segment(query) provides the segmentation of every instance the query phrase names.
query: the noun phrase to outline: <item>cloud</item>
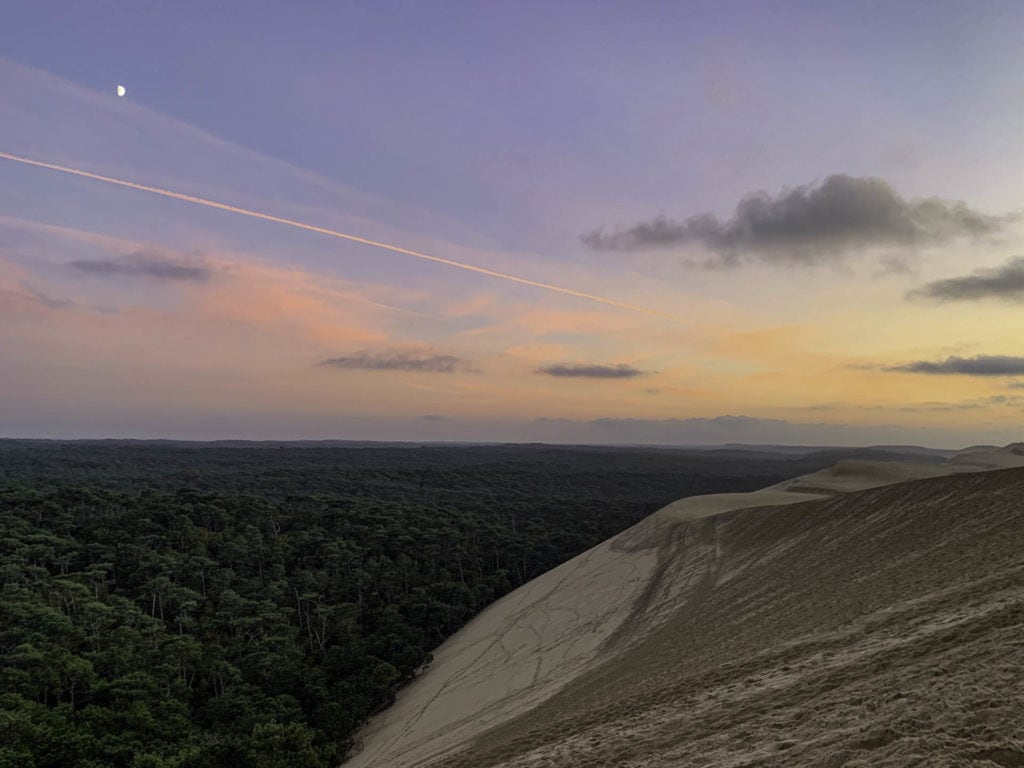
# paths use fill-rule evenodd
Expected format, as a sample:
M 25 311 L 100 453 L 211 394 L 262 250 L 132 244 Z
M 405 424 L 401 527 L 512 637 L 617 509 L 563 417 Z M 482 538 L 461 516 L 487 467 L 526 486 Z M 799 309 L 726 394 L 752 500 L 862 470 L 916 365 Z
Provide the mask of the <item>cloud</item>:
M 74 301 L 68 299 L 56 298 L 43 292 L 26 279 L 19 279 L 25 272 L 19 269 L 11 269 L 10 265 L 0 257 L 0 313 L 11 316 L 23 313 L 34 313 L 41 309 L 50 310 L 68 310 L 75 307 Z M 9 278 L 4 272 L 12 273 Z
M 128 256 L 106 260 L 81 260 L 70 262 L 69 266 L 78 271 L 92 275 L 105 277 L 122 276 L 149 278 L 159 280 L 195 282 L 206 282 L 212 275 L 212 268 L 201 262 L 170 257 L 162 253 L 154 251 L 139 251 Z
M 957 402 L 943 402 L 931 401 L 918 404 L 905 406 L 898 408 L 899 411 L 908 412 L 931 412 L 969 410 L 983 408 L 987 406 L 1015 405 L 1024 399 L 1020 396 L 993 395 L 985 397 Z
M 879 267 L 875 276 L 884 277 L 894 275 L 908 275 L 914 271 L 912 264 L 907 258 L 901 255 L 890 255 L 881 257 L 878 261 Z
M 406 352 L 386 352 L 376 353 L 361 351 L 352 355 L 327 359 L 319 363 L 320 366 L 353 370 L 399 371 L 416 372 L 443 373 L 449 374 L 468 369 L 467 362 L 453 355 Z
M 977 409 L 982 407 L 983 403 L 975 402 L 947 403 L 941 402 L 926 402 L 918 405 L 904 406 L 897 408 L 902 412 L 945 412 Z
M 634 378 L 646 375 L 646 372 L 625 364 L 611 365 L 589 364 L 577 364 L 560 363 L 539 367 L 534 373 L 555 377 L 570 378 L 612 379 L 623 379 Z
M 701 445 L 719 445 L 727 443 L 809 445 L 860 445 L 891 442 L 898 443 L 919 441 L 924 444 L 941 444 L 946 441 L 939 430 L 921 429 L 908 429 L 900 425 L 859 425 L 797 422 L 740 415 L 723 415 L 710 418 L 699 417 L 657 420 L 633 418 L 601 418 L 585 421 L 565 419 L 538 419 L 534 423 L 541 439 L 564 442 L 588 442 L 614 444 Z
M 38 303 L 50 309 L 62 310 L 67 309 L 73 306 L 73 302 L 68 299 L 59 299 L 49 296 L 36 288 L 25 280 L 20 284 Z
M 981 404 L 998 404 L 1013 403 L 1022 399 L 1018 396 L 992 395 L 981 400 Z
M 791 421 L 742 415 L 723 415 L 709 418 L 698 417 L 657 420 L 621 418 L 601 418 L 585 421 L 565 419 L 539 419 L 534 421 L 533 440 L 582 443 L 674 445 L 720 445 L 729 443 L 822 446 L 898 444 L 902 445 L 915 444 L 949 448 L 977 442 L 1006 443 L 1018 438 L 1011 423 L 1004 428 L 980 428 L 964 431 L 949 428 L 917 426 L 900 423 L 881 423 L 859 424 Z
M 907 298 L 925 298 L 940 301 L 965 301 L 995 298 L 1013 302 L 1024 302 L 1024 257 L 1014 257 L 997 268 L 977 270 L 970 275 L 934 281 L 909 293 Z
M 989 355 L 981 355 L 970 358 L 951 356 L 941 361 L 917 361 L 895 366 L 883 366 L 882 371 L 897 372 L 918 373 L 936 375 L 1001 376 L 1024 374 L 1024 357 Z
M 837 259 L 846 253 L 871 247 L 907 247 L 942 244 L 958 237 L 977 237 L 998 232 L 1007 219 L 981 213 L 960 202 L 951 202 L 933 198 L 909 200 L 900 196 L 881 178 L 830 175 L 823 182 L 786 189 L 774 196 L 764 192 L 748 194 L 738 204 L 732 218 L 724 222 L 708 212 L 677 221 L 663 215 L 611 233 L 599 229 L 581 236 L 584 243 L 596 250 L 630 251 L 700 244 L 717 254 L 713 264 L 731 267 L 749 259 L 773 263 L 812 264 Z

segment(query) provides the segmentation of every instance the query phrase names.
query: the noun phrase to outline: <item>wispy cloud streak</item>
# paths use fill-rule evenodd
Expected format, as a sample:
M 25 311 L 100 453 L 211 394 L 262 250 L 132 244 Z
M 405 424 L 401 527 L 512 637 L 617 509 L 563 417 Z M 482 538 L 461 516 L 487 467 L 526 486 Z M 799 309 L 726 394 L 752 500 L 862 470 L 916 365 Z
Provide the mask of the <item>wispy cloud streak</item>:
M 469 264 L 334 230 L 174 191 L 142 184 L 8 153 L 0 152 L 0 158 L 30 166 L 42 168 L 127 188 L 150 193 L 177 200 L 280 224 L 291 227 L 390 251 L 454 268 L 544 290 L 677 322 L 689 322 L 680 317 L 603 296 L 517 276 Z

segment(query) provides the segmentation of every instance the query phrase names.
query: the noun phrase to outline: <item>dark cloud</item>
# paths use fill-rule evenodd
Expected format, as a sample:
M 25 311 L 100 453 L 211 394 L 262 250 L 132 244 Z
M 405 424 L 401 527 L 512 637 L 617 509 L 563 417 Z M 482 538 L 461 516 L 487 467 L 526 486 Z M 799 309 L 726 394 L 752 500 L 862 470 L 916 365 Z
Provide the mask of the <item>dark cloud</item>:
M 195 259 L 188 260 L 156 252 L 146 252 L 140 251 L 127 256 L 106 260 L 82 260 L 70 262 L 69 266 L 81 272 L 97 276 L 129 276 L 171 281 L 204 282 L 212 276 L 212 271 L 209 266 Z
M 837 258 L 848 252 L 876 246 L 901 247 L 942 244 L 960 236 L 977 237 L 1000 231 L 1007 218 L 985 215 L 960 202 L 950 202 L 934 198 L 910 200 L 899 196 L 883 179 L 832 174 L 822 182 L 784 190 L 775 196 L 762 192 L 746 195 L 738 204 L 732 218 L 723 222 L 710 212 L 679 220 L 661 216 L 612 233 L 600 228 L 581 237 L 593 249 L 627 251 L 699 244 L 716 253 L 715 265 L 734 265 L 746 260 L 801 264 L 813 264 Z
M 964 301 L 994 298 L 1015 302 L 1024 302 L 1024 257 L 1014 257 L 997 268 L 977 270 L 970 275 L 935 281 L 909 293 L 908 298 L 924 298 L 942 301 Z
M 621 379 L 634 378 L 646 375 L 646 372 L 625 364 L 611 365 L 589 364 L 574 364 L 560 363 L 538 368 L 535 373 L 548 376 L 570 378 L 615 379 Z
M 352 355 L 327 359 L 321 362 L 320 366 L 354 370 L 401 371 L 439 373 L 452 373 L 468 369 L 468 364 L 460 358 L 450 355 L 409 352 L 386 352 L 376 353 L 361 351 Z
M 941 361 L 915 361 L 902 365 L 882 367 L 885 371 L 929 374 L 936 375 L 1002 376 L 1024 374 L 1024 357 L 979 355 L 971 358 L 951 356 Z
M 62 310 L 67 309 L 73 306 L 73 302 L 69 299 L 58 299 L 47 295 L 27 282 L 22 282 L 21 285 L 32 297 L 36 302 L 50 309 Z

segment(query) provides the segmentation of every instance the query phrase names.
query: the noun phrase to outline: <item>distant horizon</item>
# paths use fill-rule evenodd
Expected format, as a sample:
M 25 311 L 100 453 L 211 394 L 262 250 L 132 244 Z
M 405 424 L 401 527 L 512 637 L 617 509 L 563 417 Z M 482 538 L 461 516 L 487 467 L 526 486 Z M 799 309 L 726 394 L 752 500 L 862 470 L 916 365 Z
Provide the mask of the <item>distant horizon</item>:
M 703 451 L 727 449 L 741 449 L 767 452 L 780 449 L 792 452 L 830 450 L 871 449 L 897 451 L 902 449 L 942 453 L 953 453 L 976 446 L 1003 447 L 1004 444 L 982 443 L 953 447 L 905 443 L 871 443 L 859 444 L 837 443 L 755 443 L 730 441 L 717 443 L 677 443 L 575 442 L 483 440 L 462 440 L 430 439 L 416 440 L 340 438 L 237 438 L 229 437 L 196 439 L 188 438 L 107 436 L 103 437 L 29 437 L 0 435 L 0 442 L 63 443 L 173 444 L 207 446 L 223 445 L 319 446 L 386 446 L 493 447 L 507 446 L 524 447 L 638 449 L 691 450 Z

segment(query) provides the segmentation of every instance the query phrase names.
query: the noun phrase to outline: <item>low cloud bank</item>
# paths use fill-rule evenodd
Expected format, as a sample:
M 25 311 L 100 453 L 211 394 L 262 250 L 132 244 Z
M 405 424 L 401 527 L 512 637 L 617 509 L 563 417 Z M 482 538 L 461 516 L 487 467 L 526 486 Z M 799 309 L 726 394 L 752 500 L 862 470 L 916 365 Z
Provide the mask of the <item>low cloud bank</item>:
M 989 430 L 965 431 L 932 427 L 910 427 L 899 424 L 836 424 L 759 418 L 741 415 L 724 415 L 711 418 L 687 418 L 656 420 L 608 417 L 590 420 L 553 419 L 538 419 L 522 430 L 516 439 L 554 442 L 652 445 L 709 446 L 731 443 L 792 445 L 847 446 L 890 444 L 917 444 L 931 447 L 952 448 L 978 442 L 1007 443 L 1019 438 L 1019 433 L 1011 430 Z
M 884 366 L 882 370 L 893 372 L 915 373 L 937 375 L 998 376 L 1004 376 L 1024 374 L 1024 357 L 991 355 L 980 355 L 970 358 L 952 356 L 940 361 L 921 360 L 893 366 Z
M 979 300 L 993 298 L 1016 303 L 1024 303 L 1024 257 L 1015 257 L 996 268 L 976 270 L 969 275 L 934 281 L 909 293 L 907 298 L 917 298 L 930 299 L 942 302 Z
M 785 189 L 774 196 L 765 192 L 748 193 L 737 205 L 733 216 L 724 222 L 709 212 L 678 220 L 661 215 L 609 233 L 603 227 L 583 235 L 582 241 L 595 250 L 636 251 L 698 244 L 715 253 L 712 265 L 735 266 L 747 261 L 809 265 L 839 260 L 850 252 L 873 247 L 906 247 L 940 245 L 961 237 L 979 237 L 999 232 L 1009 219 L 985 214 L 957 201 L 945 201 L 937 198 L 908 199 L 898 195 L 884 179 L 836 174 L 819 183 Z
M 626 364 L 609 365 L 595 364 L 578 364 L 561 363 L 540 367 L 535 372 L 541 375 L 563 378 L 616 379 L 629 379 L 646 375 L 646 372 Z
M 609 417 L 589 420 L 546 418 L 530 420 L 400 417 L 387 418 L 351 415 L 286 412 L 265 415 L 180 412 L 146 416 L 121 412 L 78 414 L 45 412 L 30 414 L 0 402 L 0 417 L 6 425 L 7 437 L 102 438 L 115 434 L 121 437 L 189 439 L 329 439 L 407 441 L 519 442 L 524 443 L 688 446 L 715 446 L 731 443 L 815 446 L 918 445 L 939 448 L 955 448 L 975 444 L 1005 444 L 1020 440 L 1020 429 L 1006 428 L 951 429 L 890 424 L 836 424 L 766 419 L 739 415 L 653 420 Z
M 468 363 L 460 358 L 452 355 L 409 352 L 375 352 L 361 351 L 351 355 L 326 359 L 319 363 L 320 366 L 334 368 L 356 370 L 422 372 L 451 374 L 468 368 Z

